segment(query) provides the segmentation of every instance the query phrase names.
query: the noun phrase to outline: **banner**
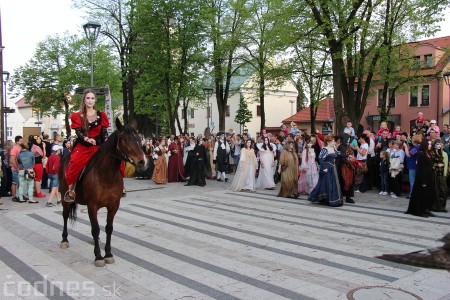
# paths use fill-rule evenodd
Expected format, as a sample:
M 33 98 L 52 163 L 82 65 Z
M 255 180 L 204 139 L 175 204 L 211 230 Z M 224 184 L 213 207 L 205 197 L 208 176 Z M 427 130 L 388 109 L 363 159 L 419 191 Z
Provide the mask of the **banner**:
M 110 92 L 109 87 L 110 86 L 106 85 L 105 90 L 105 112 L 108 118 L 109 124 L 110 125 L 107 129 L 108 135 L 111 135 L 113 132 L 114 131 L 113 126 L 113 114 L 111 100 L 111 96 Z

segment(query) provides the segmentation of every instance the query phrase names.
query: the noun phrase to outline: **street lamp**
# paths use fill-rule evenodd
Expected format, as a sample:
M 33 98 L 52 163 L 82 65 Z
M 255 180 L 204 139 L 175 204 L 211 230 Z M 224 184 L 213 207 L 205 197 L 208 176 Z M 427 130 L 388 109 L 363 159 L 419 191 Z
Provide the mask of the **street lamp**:
M 209 103 L 210 96 L 213 94 L 213 88 L 209 86 L 207 86 L 203 88 L 203 92 L 206 98 L 207 102 L 207 127 L 211 126 L 210 125 L 211 110 Z
M 3 96 L 4 96 L 1 102 L 1 116 L 2 120 L 1 127 L 1 144 L 4 145 L 7 135 L 5 135 L 5 127 L 7 130 L 7 117 L 5 109 L 7 98 L 6 94 L 7 90 L 7 88 L 6 84 L 10 77 L 10 73 L 7 71 L 3 71 L 2 76 L 2 82 Z
M 153 107 L 155 110 L 155 131 L 156 131 L 155 135 L 157 139 L 159 138 L 158 129 L 158 120 L 159 110 L 159 106 L 158 104 L 154 104 Z
M 93 50 L 94 44 L 99 34 L 101 26 L 98 22 L 89 21 L 89 22 L 84 25 L 83 26 L 84 31 L 87 38 L 90 42 L 91 65 L 91 77 L 90 86 L 94 88 L 93 79 L 93 72 L 94 74 L 93 67 Z

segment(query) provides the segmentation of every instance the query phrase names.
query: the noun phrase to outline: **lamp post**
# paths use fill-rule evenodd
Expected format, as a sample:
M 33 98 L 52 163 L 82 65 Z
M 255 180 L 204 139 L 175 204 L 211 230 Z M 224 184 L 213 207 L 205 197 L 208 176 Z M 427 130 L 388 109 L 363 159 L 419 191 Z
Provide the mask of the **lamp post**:
M 93 80 L 93 76 L 94 72 L 93 67 L 93 50 L 94 44 L 99 34 L 101 26 L 98 22 L 96 22 L 90 21 L 84 25 L 83 26 L 84 31 L 87 38 L 90 42 L 90 46 L 91 64 L 91 77 L 90 86 L 94 88 Z
M 293 111 L 293 105 L 295 101 L 292 99 L 289 100 L 289 101 L 291 104 L 291 123 L 293 119 L 293 113 L 294 109 Z
M 155 135 L 157 139 L 159 138 L 158 129 L 158 120 L 159 110 L 159 106 L 158 104 L 154 104 L 153 107 L 155 110 L 155 131 L 156 131 Z
M 7 98 L 6 94 L 7 88 L 7 81 L 8 81 L 10 77 L 10 73 L 7 71 L 3 71 L 2 76 L 2 87 L 3 95 L 1 106 L 1 116 L 2 120 L 1 127 L 1 143 L 3 146 L 7 137 L 7 134 L 5 134 L 7 127 L 7 115 L 5 109 Z
M 210 96 L 211 96 L 213 92 L 213 88 L 209 86 L 207 86 L 203 88 L 203 92 L 206 98 L 207 102 L 207 127 L 211 126 L 210 125 L 210 118 L 212 113 L 211 110 L 209 103 Z

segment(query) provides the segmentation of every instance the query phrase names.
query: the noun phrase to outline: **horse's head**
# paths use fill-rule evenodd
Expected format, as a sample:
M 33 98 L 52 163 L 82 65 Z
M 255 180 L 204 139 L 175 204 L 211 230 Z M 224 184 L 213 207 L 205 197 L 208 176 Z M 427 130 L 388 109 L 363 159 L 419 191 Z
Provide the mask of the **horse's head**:
M 146 170 L 149 164 L 149 161 L 144 152 L 141 146 L 141 142 L 139 137 L 136 131 L 136 123 L 134 122 L 129 126 L 122 125 L 122 124 L 118 118 L 116 118 L 116 125 L 118 132 L 117 149 L 125 159 L 130 162 L 140 171 Z

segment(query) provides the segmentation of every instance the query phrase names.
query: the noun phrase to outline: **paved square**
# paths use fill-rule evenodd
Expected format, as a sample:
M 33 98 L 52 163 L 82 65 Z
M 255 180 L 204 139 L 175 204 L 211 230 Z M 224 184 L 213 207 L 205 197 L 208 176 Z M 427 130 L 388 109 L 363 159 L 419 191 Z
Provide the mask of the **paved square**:
M 354 299 L 417 299 L 414 295 L 426 300 L 450 299 L 450 272 L 424 269 L 378 260 L 373 257 L 385 253 L 403 253 L 442 245 L 437 240 L 450 231 L 450 214 L 438 213 L 437 217 L 425 219 L 403 214 L 409 201 L 404 198 L 393 199 L 373 192 L 355 195 L 356 204 L 336 208 L 314 205 L 303 199 L 276 198 L 277 191 L 260 190 L 255 193 L 236 193 L 227 189 L 230 183 L 207 181 L 207 187 L 186 187 L 181 183 L 156 185 L 150 181 L 126 178 L 126 186 L 128 191 L 115 218 L 112 247 L 116 262 L 103 268 L 96 268 L 93 263 L 93 246 L 86 206 L 78 206 L 78 219 L 74 227 L 69 227 L 70 249 L 60 249 L 62 226 L 61 206 L 46 208 L 44 198 L 38 205 L 14 203 L 8 198 L 3 200 L 0 213 L 0 299 L 66 298 L 71 299 L 345 299 L 351 299 L 352 290 Z M 104 241 L 105 210 L 100 210 L 99 217 Z M 366 286 L 387 287 L 384 289 L 367 289 Z

